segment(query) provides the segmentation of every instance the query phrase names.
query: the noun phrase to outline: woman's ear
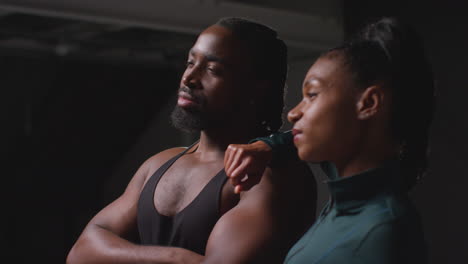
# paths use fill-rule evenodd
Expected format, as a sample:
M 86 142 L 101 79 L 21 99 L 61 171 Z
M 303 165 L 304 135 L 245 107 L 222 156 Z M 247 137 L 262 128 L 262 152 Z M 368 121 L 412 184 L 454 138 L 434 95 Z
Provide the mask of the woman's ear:
M 384 91 L 382 86 L 378 85 L 374 85 L 366 88 L 361 94 L 358 100 L 357 105 L 357 116 L 359 120 L 367 120 L 372 118 L 378 113 L 382 111 L 383 102 L 385 95 Z

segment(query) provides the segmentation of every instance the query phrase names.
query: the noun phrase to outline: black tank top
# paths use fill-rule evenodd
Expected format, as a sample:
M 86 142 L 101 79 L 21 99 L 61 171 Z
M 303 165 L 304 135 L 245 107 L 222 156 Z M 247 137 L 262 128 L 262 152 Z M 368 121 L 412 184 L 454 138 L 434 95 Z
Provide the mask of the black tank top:
M 219 213 L 221 192 L 224 185 L 227 179 L 224 169 L 211 179 L 194 200 L 174 216 L 166 216 L 158 213 L 154 205 L 154 193 L 157 185 L 161 177 L 176 160 L 186 153 L 190 147 L 168 161 L 156 171 L 146 183 L 141 193 L 138 204 L 137 215 L 138 228 L 141 244 L 147 245 L 171 246 L 184 248 L 195 252 L 204 255 L 208 238 L 213 228 L 220 216 L 220 211 Z

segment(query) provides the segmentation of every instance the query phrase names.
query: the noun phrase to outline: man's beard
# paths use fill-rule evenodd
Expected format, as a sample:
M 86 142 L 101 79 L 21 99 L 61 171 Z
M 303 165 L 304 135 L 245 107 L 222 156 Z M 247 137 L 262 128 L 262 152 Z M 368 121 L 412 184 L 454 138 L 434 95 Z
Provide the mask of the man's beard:
M 185 86 L 181 86 L 178 91 L 178 93 L 183 92 L 187 94 L 190 98 L 190 100 L 194 101 L 199 106 L 194 106 L 187 108 L 183 108 L 177 105 L 177 103 L 175 107 L 171 114 L 171 120 L 174 127 L 183 131 L 191 133 L 199 132 L 204 129 L 208 123 L 207 114 L 203 112 L 203 106 L 205 105 L 206 99 L 202 95 L 198 95 L 191 89 Z
M 174 127 L 183 131 L 191 133 L 199 132 L 207 128 L 209 121 L 205 114 L 198 110 L 192 109 L 194 110 L 186 110 L 176 105 L 171 115 L 171 120 Z

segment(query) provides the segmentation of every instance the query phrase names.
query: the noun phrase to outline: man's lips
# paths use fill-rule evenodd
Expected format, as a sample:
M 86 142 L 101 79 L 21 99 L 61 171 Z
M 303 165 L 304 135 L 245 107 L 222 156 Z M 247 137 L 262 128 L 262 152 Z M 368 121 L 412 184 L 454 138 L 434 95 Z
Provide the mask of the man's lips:
M 179 92 L 178 96 L 178 100 L 177 102 L 178 106 L 183 107 L 188 107 L 198 105 L 198 101 L 197 103 L 194 98 L 187 93 L 185 92 Z

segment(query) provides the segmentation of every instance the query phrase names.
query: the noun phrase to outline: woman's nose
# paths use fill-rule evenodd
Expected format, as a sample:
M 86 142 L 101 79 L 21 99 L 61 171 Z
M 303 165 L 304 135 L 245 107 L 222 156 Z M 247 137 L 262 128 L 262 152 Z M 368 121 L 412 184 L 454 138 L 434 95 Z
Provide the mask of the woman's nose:
M 292 110 L 290 110 L 287 116 L 289 122 L 294 124 L 296 122 L 302 117 L 302 102 L 299 103 L 299 104 L 295 106 Z

